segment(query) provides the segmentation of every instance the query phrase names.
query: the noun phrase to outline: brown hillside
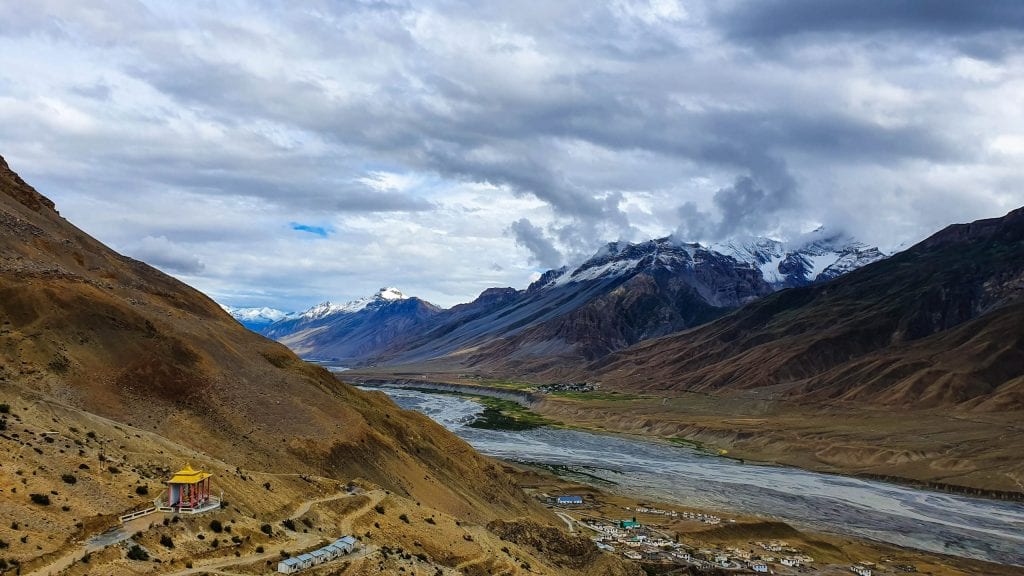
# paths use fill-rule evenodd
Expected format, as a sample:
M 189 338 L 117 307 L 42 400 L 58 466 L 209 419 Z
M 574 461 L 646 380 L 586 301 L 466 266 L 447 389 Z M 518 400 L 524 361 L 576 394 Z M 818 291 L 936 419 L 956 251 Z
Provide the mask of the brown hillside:
M 419 414 L 399 411 L 386 397 L 362 393 L 336 380 L 330 373 L 302 362 L 286 348 L 247 331 L 201 293 L 143 263 L 116 254 L 60 217 L 49 202 L 1 163 L 0 172 L 0 387 L 33 397 L 56 400 L 157 433 L 226 460 L 261 469 L 279 467 L 295 472 L 359 475 L 462 516 L 474 517 L 483 510 L 525 513 L 530 511 L 520 494 L 467 445 Z M 486 506 L 478 493 L 487 493 Z

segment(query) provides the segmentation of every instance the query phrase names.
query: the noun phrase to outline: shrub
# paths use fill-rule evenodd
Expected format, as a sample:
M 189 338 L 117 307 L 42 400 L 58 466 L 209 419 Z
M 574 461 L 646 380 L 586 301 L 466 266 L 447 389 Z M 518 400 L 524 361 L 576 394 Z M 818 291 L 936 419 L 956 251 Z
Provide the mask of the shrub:
M 64 482 L 68 484 L 73 484 L 77 483 L 77 477 L 69 473 L 64 473 L 61 477 Z
M 160 544 L 165 547 L 172 550 L 175 546 L 172 537 L 165 534 L 160 536 Z
M 425 522 L 432 525 L 436 525 L 436 521 L 431 517 L 429 517 L 425 519 Z
M 6 403 L 0 403 L 0 413 L 5 414 L 11 413 L 10 412 L 10 405 Z
M 215 533 L 220 533 L 224 530 L 220 520 L 215 519 L 210 522 L 209 528 Z
M 136 495 L 145 496 L 149 494 L 148 487 L 145 485 L 140 485 L 135 488 Z
M 48 495 L 42 494 L 38 494 L 34 493 L 30 495 L 30 500 L 36 504 L 45 506 L 50 505 L 50 499 Z
M 291 519 L 284 519 L 286 520 L 282 521 L 282 525 L 287 529 L 291 531 L 295 531 L 296 529 L 294 521 Z
M 263 524 L 260 528 L 261 532 L 265 533 L 268 537 L 273 535 L 273 530 L 270 524 Z
M 263 546 L 261 545 L 259 546 L 257 546 L 255 550 L 256 553 L 261 554 L 265 551 Z
M 132 560 L 147 561 L 149 558 L 149 554 L 139 545 L 135 544 L 128 550 L 127 557 Z
M 96 438 L 96 434 L 95 432 L 90 430 L 86 434 L 87 437 L 91 439 L 95 439 Z
M 406 514 L 405 515 L 404 513 L 399 515 L 399 519 L 407 524 L 409 524 L 410 523 L 408 518 Z
M 91 468 L 85 463 L 81 463 L 78 467 L 78 469 L 83 470 L 88 470 Z
M 120 474 L 120 469 L 114 466 L 110 466 L 108 469 L 111 474 Z
M 383 505 L 379 504 L 374 506 L 374 510 L 379 514 L 383 514 L 385 513 L 385 509 Z

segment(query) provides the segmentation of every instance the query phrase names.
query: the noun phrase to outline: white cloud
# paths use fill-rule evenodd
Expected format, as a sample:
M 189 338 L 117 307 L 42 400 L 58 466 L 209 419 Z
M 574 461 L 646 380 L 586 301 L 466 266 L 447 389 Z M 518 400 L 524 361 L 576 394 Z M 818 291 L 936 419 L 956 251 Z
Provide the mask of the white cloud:
M 445 305 L 467 300 L 491 285 L 525 286 L 535 274 L 538 249 L 547 263 L 591 253 L 602 241 L 663 236 L 679 228 L 682 205 L 720 229 L 757 233 L 802 229 L 814 221 L 842 225 L 866 240 L 888 246 L 917 240 L 949 222 L 999 214 L 1024 202 L 1022 157 L 1024 50 L 1007 21 L 986 8 L 981 18 L 887 17 L 885 3 L 871 6 L 880 23 L 743 18 L 744 13 L 787 11 L 784 5 L 655 0 L 596 3 L 582 0 L 460 3 L 436 0 L 412 7 L 387 3 L 293 5 L 119 2 L 99 5 L 0 1 L 0 153 L 73 221 L 118 249 L 147 259 L 230 304 L 299 308 L 324 298 L 351 299 L 390 284 Z M 763 202 L 732 202 L 721 190 L 766 195 Z M 293 222 L 332 230 L 326 238 L 293 231 Z M 508 230 L 521 221 L 519 239 Z

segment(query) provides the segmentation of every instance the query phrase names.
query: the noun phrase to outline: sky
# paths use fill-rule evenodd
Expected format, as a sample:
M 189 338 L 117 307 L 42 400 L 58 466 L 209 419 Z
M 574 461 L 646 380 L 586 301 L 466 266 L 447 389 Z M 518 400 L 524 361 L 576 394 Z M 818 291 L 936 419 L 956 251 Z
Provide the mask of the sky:
M 322 300 L 347 301 L 391 285 L 444 306 L 471 300 L 488 286 L 524 287 L 541 271 L 583 259 L 607 242 L 667 236 L 703 243 L 758 234 L 785 239 L 824 225 L 888 250 L 918 241 L 948 224 L 1001 215 L 1024 203 L 1024 1 L 801 0 L 701 1 L 672 0 L 360 1 L 0 1 L 0 156 L 56 204 L 64 216 L 111 247 L 169 272 L 226 304 L 300 310 Z

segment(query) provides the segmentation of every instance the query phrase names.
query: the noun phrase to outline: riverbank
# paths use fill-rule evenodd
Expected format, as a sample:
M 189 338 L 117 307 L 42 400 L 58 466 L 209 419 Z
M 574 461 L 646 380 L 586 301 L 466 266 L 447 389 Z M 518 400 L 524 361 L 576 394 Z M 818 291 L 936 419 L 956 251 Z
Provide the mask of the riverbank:
M 474 399 L 459 395 L 397 387 L 380 388 L 402 407 L 422 412 L 451 430 L 485 455 L 503 460 L 543 466 L 575 480 L 601 487 L 613 487 L 618 493 L 709 510 L 779 519 L 813 532 L 825 532 L 880 541 L 899 546 L 1020 566 L 1024 566 L 1020 525 L 1024 525 L 1024 508 L 1018 504 L 940 494 L 888 483 L 806 471 L 798 468 L 750 464 L 712 456 L 688 447 L 618 433 L 595 433 L 563 426 L 514 431 L 480 429 L 468 425 L 481 413 L 481 405 Z
M 555 469 L 519 463 L 506 463 L 505 470 L 515 476 L 520 486 L 528 493 L 549 505 L 573 530 L 593 538 L 601 537 L 619 553 L 635 549 L 593 528 L 616 526 L 619 521 L 636 519 L 650 538 L 661 538 L 681 545 L 678 554 L 644 554 L 651 560 L 641 560 L 651 573 L 663 573 L 668 562 L 686 566 L 713 564 L 716 557 L 726 557 L 732 565 L 748 565 L 753 557 L 772 557 L 771 567 L 776 574 L 838 574 L 849 573 L 850 565 L 867 562 L 874 564 L 876 573 L 897 573 L 910 571 L 935 576 L 964 576 L 980 574 L 995 576 L 1016 576 L 1024 574 L 1024 568 L 1008 566 L 897 547 L 875 542 L 801 530 L 787 523 L 753 516 L 720 516 L 723 512 L 689 507 L 617 491 L 614 485 L 596 486 L 566 478 Z M 552 498 L 564 494 L 581 495 L 583 504 L 559 506 Z M 799 568 L 782 565 L 781 558 L 802 556 L 813 559 Z M 765 548 L 773 546 L 783 547 L 794 552 L 771 552 Z M 684 562 L 684 554 L 691 559 Z M 634 535 L 625 533 L 627 539 Z
M 926 411 L 907 413 L 864 408 L 860 406 L 803 404 L 761 398 L 685 393 L 636 392 L 606 388 L 590 393 L 542 394 L 530 391 L 532 384 L 467 374 L 409 371 L 391 374 L 384 369 L 345 372 L 345 381 L 370 382 L 394 382 L 437 389 L 451 385 L 453 391 L 504 397 L 517 402 L 543 417 L 573 427 L 597 432 L 626 434 L 692 445 L 706 451 L 748 461 L 777 464 L 821 472 L 876 479 L 969 496 L 1024 501 L 1024 463 L 1016 447 L 1024 444 L 1024 414 L 951 415 Z

